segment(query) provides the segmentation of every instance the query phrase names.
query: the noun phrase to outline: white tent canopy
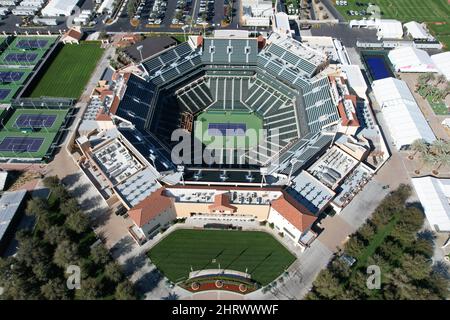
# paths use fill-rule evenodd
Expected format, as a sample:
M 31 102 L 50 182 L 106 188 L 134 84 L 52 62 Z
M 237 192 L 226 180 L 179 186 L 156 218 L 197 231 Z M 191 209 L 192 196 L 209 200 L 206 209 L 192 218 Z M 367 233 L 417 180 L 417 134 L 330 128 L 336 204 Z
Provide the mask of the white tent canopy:
M 427 52 L 413 47 L 403 47 L 394 49 L 389 52 L 388 56 L 395 69 L 396 70 L 402 72 L 438 72 L 434 64 Z
M 449 82 L 450 80 L 450 51 L 446 52 L 445 52 L 433 55 L 431 58 L 439 72 L 443 74 Z
M 423 139 L 430 143 L 436 140 L 435 136 L 418 106 L 405 82 L 394 78 L 387 78 L 373 81 L 372 87 L 375 97 L 382 110 L 383 117 L 388 127 L 397 149 L 410 145 L 415 139 Z
M 43 8 L 41 12 L 43 16 L 48 16 L 52 17 L 61 16 L 70 16 L 72 12 L 75 8 L 79 0 L 50 0 L 48 4 Z
M 407 34 L 412 35 L 410 36 L 414 39 L 423 40 L 433 40 L 433 38 L 429 33 L 425 27 L 421 24 L 415 21 L 410 21 L 412 22 L 405 23 L 404 26 L 406 28 Z
M 412 182 L 421 203 L 424 209 L 427 219 L 432 227 L 436 231 L 450 231 L 450 179 L 440 179 L 432 177 L 423 177 L 419 178 L 412 178 Z

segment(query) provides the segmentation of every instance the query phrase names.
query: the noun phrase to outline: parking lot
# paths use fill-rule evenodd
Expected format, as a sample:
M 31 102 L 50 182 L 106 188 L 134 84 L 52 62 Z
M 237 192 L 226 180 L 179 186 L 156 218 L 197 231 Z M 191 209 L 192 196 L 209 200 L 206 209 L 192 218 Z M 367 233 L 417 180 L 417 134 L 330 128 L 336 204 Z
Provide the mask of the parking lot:
M 192 26 L 219 27 L 226 17 L 225 13 L 230 13 L 231 16 L 234 12 L 229 5 L 233 4 L 234 9 L 238 3 L 231 3 L 230 0 L 139 0 L 135 13 L 133 17 L 129 17 L 125 9 L 120 17 L 123 23 L 127 23 L 131 19 L 140 20 L 139 27 L 153 29 L 176 29 L 186 25 Z

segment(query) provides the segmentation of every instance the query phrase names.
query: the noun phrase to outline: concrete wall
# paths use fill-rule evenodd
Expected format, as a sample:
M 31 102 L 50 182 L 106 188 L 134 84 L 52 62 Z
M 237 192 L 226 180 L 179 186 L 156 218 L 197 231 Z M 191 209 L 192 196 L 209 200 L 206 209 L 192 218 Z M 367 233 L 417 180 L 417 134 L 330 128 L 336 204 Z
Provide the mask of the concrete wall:
M 302 234 L 302 232 L 296 228 L 287 220 L 282 216 L 275 210 L 272 208 L 270 208 L 268 220 L 269 223 L 273 223 L 274 224 L 277 231 L 282 232 L 286 235 L 285 236 L 291 239 L 297 244 L 299 239 Z M 290 234 L 285 231 L 284 228 L 288 230 Z

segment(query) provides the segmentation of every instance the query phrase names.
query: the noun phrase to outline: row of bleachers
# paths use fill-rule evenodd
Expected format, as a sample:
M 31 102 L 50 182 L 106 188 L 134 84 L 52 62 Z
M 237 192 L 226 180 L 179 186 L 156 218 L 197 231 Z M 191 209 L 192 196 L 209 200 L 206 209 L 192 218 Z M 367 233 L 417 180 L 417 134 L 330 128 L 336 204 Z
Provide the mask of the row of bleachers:
M 168 82 L 186 74 L 189 71 L 201 64 L 201 59 L 197 54 L 188 58 L 184 58 L 177 61 L 177 62 L 165 67 L 158 72 L 155 76 L 151 77 L 151 80 L 154 84 L 159 85 Z
M 182 59 L 187 56 L 193 52 L 193 50 L 187 42 L 185 42 L 162 53 L 145 61 L 142 62 L 142 66 L 146 69 L 150 76 L 151 77 L 158 71 L 177 61 Z
M 320 131 L 324 125 L 326 125 L 338 120 L 339 118 L 336 107 L 333 102 L 330 92 L 330 86 L 328 78 L 324 77 L 316 81 L 305 88 L 303 97 L 305 102 L 305 107 L 309 125 L 312 132 Z
M 189 85 L 177 91 L 177 97 L 181 104 L 185 106 L 190 112 L 195 113 L 208 107 L 213 101 L 212 96 L 210 92 L 208 87 L 203 79 L 193 85 Z
M 132 74 L 129 79 L 127 83 L 127 87 L 123 97 L 120 103 L 116 114 L 121 117 L 132 122 L 138 122 L 143 126 L 147 117 L 155 93 L 155 89 L 153 85 L 138 77 Z
M 253 38 L 243 39 L 233 39 L 211 38 L 204 38 L 202 59 L 205 63 L 212 64 L 243 64 L 252 65 L 256 64 L 258 49 L 257 39 Z
M 208 83 L 209 87 L 213 100 L 218 102 L 211 106 L 211 110 L 218 110 L 216 109 L 225 110 L 242 110 L 249 111 L 249 107 L 246 107 L 243 100 L 247 97 L 249 89 L 249 77 L 220 77 L 208 76 Z
M 282 59 L 284 63 L 292 66 L 297 67 L 301 70 L 301 72 L 305 74 L 310 78 L 316 70 L 317 66 L 301 57 L 281 47 L 276 44 L 272 44 L 260 54 L 260 56 L 268 52 Z

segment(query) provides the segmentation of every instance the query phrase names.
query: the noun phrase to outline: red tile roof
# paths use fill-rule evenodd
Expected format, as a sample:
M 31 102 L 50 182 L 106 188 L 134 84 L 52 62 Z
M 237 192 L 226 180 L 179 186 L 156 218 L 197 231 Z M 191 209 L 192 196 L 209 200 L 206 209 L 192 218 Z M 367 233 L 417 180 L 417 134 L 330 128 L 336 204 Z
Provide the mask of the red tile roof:
M 65 36 L 67 37 L 71 37 L 77 40 L 80 40 L 82 37 L 82 33 L 74 29 L 70 29 L 66 32 Z
M 134 207 L 129 210 L 128 214 L 130 218 L 134 221 L 137 226 L 142 227 L 157 216 L 162 212 L 166 210 L 172 206 L 172 199 L 164 195 L 164 188 L 160 188 L 154 192 Z
M 227 211 L 232 210 L 230 211 L 235 212 L 238 208 L 230 204 L 230 202 L 229 195 L 226 193 L 216 194 L 214 200 L 214 204 L 208 206 L 209 211 Z
M 271 203 L 272 208 L 275 210 L 293 225 L 299 230 L 303 232 L 307 229 L 316 221 L 317 217 L 313 215 L 310 211 L 288 194 L 284 192 L 282 196 Z

